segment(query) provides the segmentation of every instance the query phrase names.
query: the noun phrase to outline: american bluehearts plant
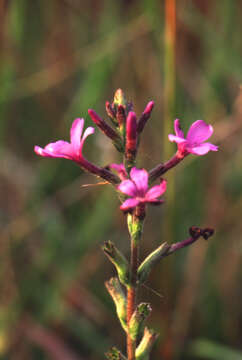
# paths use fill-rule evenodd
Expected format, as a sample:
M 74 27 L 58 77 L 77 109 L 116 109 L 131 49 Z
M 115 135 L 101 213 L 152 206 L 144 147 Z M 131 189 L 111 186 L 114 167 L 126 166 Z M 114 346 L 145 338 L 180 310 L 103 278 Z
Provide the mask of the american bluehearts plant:
M 165 163 L 161 163 L 149 171 L 136 167 L 136 161 L 141 135 L 154 107 L 154 102 L 150 101 L 139 118 L 135 114 L 132 104 L 127 102 L 121 89 L 118 89 L 115 94 L 113 103 L 106 102 L 106 111 L 110 120 L 110 124 L 103 119 L 92 109 L 88 110 L 89 116 L 96 125 L 113 143 L 122 156 L 122 163 L 100 167 L 88 161 L 83 154 L 83 146 L 87 137 L 94 133 L 94 127 L 88 127 L 83 133 L 84 125 L 84 119 L 77 119 L 73 122 L 70 133 L 70 142 L 60 140 L 49 144 L 43 148 L 35 145 L 35 151 L 39 156 L 55 158 L 64 158 L 74 161 L 84 170 L 100 178 L 113 185 L 121 202 L 120 208 L 127 218 L 127 224 L 130 237 L 130 257 L 129 261 L 111 241 L 107 241 L 103 246 L 103 250 L 116 269 L 118 275 L 105 282 L 106 287 L 114 302 L 119 320 L 127 338 L 127 357 L 114 347 L 106 353 L 106 358 L 114 360 L 122 359 L 135 360 L 148 360 L 153 345 L 157 337 L 157 333 L 144 324 L 151 311 L 151 306 L 147 303 L 136 303 L 138 289 L 147 279 L 152 269 L 160 260 L 189 245 L 201 238 L 208 239 L 213 233 L 213 229 L 207 228 L 202 229 L 193 225 L 189 230 L 189 238 L 174 244 L 163 243 L 139 263 L 139 253 L 147 205 L 161 205 L 164 201 L 163 196 L 166 192 L 167 182 L 161 176 L 179 163 L 190 154 L 201 156 L 206 154 L 210 151 L 217 151 L 218 147 L 206 141 L 213 134 L 213 127 L 202 120 L 195 121 L 190 127 L 186 137 L 181 129 L 179 120 L 175 119 L 174 126 L 175 134 L 168 135 L 169 141 L 177 143 L 177 150 L 173 157 Z M 152 185 L 155 181 L 159 181 L 156 185 Z

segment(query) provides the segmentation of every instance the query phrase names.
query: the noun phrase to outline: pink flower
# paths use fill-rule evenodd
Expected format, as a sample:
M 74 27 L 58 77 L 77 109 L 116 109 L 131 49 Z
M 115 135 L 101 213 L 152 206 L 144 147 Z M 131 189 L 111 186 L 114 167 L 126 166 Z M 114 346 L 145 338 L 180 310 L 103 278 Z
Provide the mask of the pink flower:
M 158 199 L 166 190 L 166 181 L 164 180 L 158 185 L 154 186 L 148 190 L 148 172 L 143 169 L 138 169 L 134 166 L 131 170 L 130 175 L 131 180 L 124 180 L 118 185 L 118 190 L 127 195 L 131 197 L 125 201 L 120 207 L 121 210 L 128 210 L 133 208 L 142 203 L 160 204 L 164 201 Z
M 204 142 L 213 134 L 213 129 L 212 125 L 207 124 L 202 120 L 198 120 L 193 123 L 188 130 L 186 139 L 183 132 L 180 127 L 179 119 L 176 119 L 174 122 L 175 135 L 172 134 L 168 135 L 169 141 L 178 143 L 178 156 L 183 157 L 189 153 L 197 155 L 204 155 L 211 151 L 218 151 L 218 146 L 212 144 L 208 142 Z
M 89 135 L 94 133 L 94 127 L 88 127 L 84 132 L 83 137 L 82 135 L 84 124 L 84 119 L 76 118 L 73 123 L 70 132 L 70 137 L 71 143 L 61 140 L 57 141 L 53 143 L 50 143 L 43 148 L 36 146 L 34 148 L 35 152 L 39 155 L 45 157 L 60 158 L 64 158 L 69 159 L 78 163 L 81 164 L 83 159 L 82 150 L 83 145 L 85 140 Z

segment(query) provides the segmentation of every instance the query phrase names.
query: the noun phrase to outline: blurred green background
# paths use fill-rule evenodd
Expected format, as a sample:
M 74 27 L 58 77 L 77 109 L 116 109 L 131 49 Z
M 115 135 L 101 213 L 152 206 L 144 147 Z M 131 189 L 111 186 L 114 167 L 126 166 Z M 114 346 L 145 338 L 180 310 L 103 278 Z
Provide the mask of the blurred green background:
M 34 144 L 42 146 L 59 139 L 69 140 L 69 129 L 75 117 L 85 117 L 87 126 L 92 124 L 87 114 L 88 108 L 92 108 L 105 117 L 105 100 L 112 101 L 114 91 L 121 86 L 139 116 L 150 99 L 157 103 L 143 135 L 137 165 L 150 169 L 176 151 L 174 144 L 168 143 L 167 136 L 175 118 L 179 117 L 185 130 L 198 118 L 214 125 L 215 131 L 211 142 L 220 145 L 219 152 L 200 157 L 191 156 L 167 174 L 168 190 L 164 207 L 149 208 L 142 247 L 141 259 L 163 241 L 176 242 L 186 238 L 189 226 L 210 226 L 216 229 L 216 235 L 207 242 L 201 240 L 192 246 L 163 261 L 156 269 L 140 292 L 140 299 L 151 302 L 153 311 L 148 324 L 161 334 L 153 351 L 152 359 L 213 359 L 242 360 L 242 276 L 241 272 L 242 250 L 242 165 L 242 95 L 239 90 L 242 79 L 242 2 L 234 0 L 179 0 L 173 10 L 176 14 L 176 34 L 169 34 L 173 1 L 143 0 L 50 0 L 0 0 L 0 218 L 1 230 L 0 253 L 0 359 L 23 360 L 31 359 L 80 360 L 85 359 L 92 360 L 105 359 L 103 354 L 112 344 L 125 351 L 125 338 L 119 325 L 111 299 L 103 284 L 115 272 L 101 250 L 101 244 L 106 240 L 111 240 L 129 256 L 129 244 L 125 218 L 118 208 L 119 204 L 112 186 L 104 185 L 81 187 L 85 184 L 96 184 L 97 180 L 82 171 L 70 161 L 62 159 L 42 159 L 33 152 Z M 97 129 L 95 135 L 89 138 L 84 147 L 85 157 L 102 166 L 121 160 L 108 141 Z M 171 12 L 165 12 L 165 5 L 171 6 Z

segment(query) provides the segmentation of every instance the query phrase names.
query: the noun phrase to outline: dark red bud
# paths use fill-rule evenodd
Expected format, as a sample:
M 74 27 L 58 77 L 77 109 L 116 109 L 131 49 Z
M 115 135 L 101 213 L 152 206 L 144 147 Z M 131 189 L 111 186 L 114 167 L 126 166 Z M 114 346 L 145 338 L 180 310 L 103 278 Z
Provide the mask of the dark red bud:
M 203 228 L 202 235 L 205 240 L 206 240 L 214 234 L 214 229 L 210 228 L 205 228 L 204 230 Z
M 137 124 L 136 115 L 133 111 L 129 112 L 126 122 L 126 155 L 128 159 L 132 159 L 134 158 L 136 154 L 137 142 Z
M 119 138 L 119 136 L 114 129 L 109 126 L 94 110 L 90 109 L 89 108 L 88 113 L 93 121 L 100 129 L 103 133 L 114 141 L 117 141 Z
M 152 111 L 155 103 L 153 102 L 155 101 L 150 101 L 146 106 L 144 111 L 141 116 L 138 122 L 137 128 L 137 132 L 140 133 L 142 132 L 146 123 L 150 117 Z
M 125 109 L 123 105 L 118 105 L 116 117 L 119 125 L 119 129 L 120 127 L 121 129 L 125 126 L 126 120 L 126 116 Z
M 110 103 L 111 102 L 106 101 L 106 111 L 109 117 L 114 120 L 116 118 L 116 114 L 115 110 Z
M 197 238 L 201 236 L 201 229 L 199 227 L 193 226 L 189 228 L 189 232 L 192 238 Z
M 190 234 L 193 238 L 197 238 L 201 236 L 206 240 L 214 234 L 214 229 L 210 228 L 206 228 L 202 229 L 198 227 L 193 226 L 189 228 L 189 232 Z

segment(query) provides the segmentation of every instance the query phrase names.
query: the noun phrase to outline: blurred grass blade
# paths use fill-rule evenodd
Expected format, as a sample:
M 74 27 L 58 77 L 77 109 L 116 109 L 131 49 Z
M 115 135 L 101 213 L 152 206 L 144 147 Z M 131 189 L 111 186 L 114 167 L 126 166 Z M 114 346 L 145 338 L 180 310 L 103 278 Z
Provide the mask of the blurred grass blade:
M 242 360 L 242 352 L 240 352 L 229 347 L 204 339 L 201 339 L 194 342 L 191 347 L 190 352 L 193 356 L 198 356 L 207 360 Z

